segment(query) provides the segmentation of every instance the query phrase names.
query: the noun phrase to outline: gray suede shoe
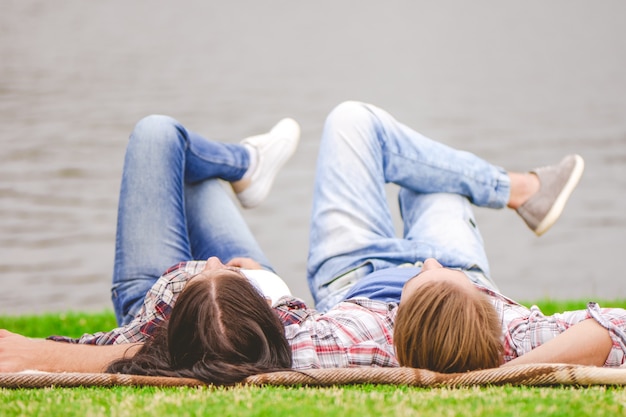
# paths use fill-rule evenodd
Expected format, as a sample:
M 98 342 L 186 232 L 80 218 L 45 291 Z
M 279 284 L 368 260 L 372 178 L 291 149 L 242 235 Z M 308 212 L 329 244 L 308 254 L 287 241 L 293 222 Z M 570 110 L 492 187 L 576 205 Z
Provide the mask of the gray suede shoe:
M 539 177 L 540 185 L 538 192 L 516 210 L 528 226 L 536 235 L 540 236 L 552 226 L 560 216 L 571 194 L 577 185 L 584 170 L 584 161 L 582 157 L 574 154 L 566 156 L 559 164 L 536 169 L 531 171 Z

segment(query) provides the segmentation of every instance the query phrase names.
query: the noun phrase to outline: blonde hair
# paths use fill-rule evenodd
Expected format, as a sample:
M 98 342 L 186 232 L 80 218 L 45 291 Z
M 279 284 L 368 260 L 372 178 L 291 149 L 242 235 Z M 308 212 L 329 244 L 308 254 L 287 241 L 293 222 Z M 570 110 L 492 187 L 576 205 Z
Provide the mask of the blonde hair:
M 450 373 L 497 367 L 501 364 L 502 358 L 501 324 L 495 309 L 488 298 L 478 291 L 471 291 L 449 281 L 436 281 L 423 284 L 411 297 L 400 305 L 396 319 L 394 333 L 394 341 L 398 360 L 401 366 L 426 369 L 439 372 Z

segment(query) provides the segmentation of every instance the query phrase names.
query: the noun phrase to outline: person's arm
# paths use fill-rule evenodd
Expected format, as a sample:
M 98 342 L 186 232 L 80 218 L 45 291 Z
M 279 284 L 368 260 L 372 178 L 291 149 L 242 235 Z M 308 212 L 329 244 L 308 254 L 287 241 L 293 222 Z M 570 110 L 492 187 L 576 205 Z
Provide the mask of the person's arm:
M 4 330 L 0 328 L 0 372 L 18 372 L 26 370 L 34 370 L 52 372 L 103 372 L 112 361 L 126 357 L 132 357 L 139 349 L 142 343 L 110 345 L 91 345 L 66 343 L 47 340 L 30 338 Z
M 612 348 L 613 343 L 607 329 L 603 327 L 594 319 L 587 319 L 574 325 L 553 339 L 525 354 L 510 361 L 502 366 L 537 363 L 560 363 L 603 366 Z

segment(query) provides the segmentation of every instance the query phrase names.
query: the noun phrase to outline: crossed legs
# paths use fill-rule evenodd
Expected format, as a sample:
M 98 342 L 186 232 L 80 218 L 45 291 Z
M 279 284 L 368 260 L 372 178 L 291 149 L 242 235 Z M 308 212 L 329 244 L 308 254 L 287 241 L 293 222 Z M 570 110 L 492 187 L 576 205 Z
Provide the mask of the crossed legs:
M 480 270 L 488 278 L 489 270 L 482 239 L 474 220 L 471 205 L 500 209 L 506 207 L 517 209 L 529 226 L 538 234 L 543 233 L 556 219 L 582 173 L 582 158 L 575 156 L 567 157 L 557 166 L 539 169 L 534 173 L 510 173 L 468 152 L 457 150 L 428 138 L 400 123 L 383 110 L 365 103 L 345 102 L 336 107 L 327 118 L 321 141 L 314 192 L 307 275 L 309 286 L 318 307 L 324 310 L 339 302 L 348 289 L 331 284 L 346 272 L 362 269 L 367 273 L 408 263 L 415 263 L 434 256 L 445 267 Z M 385 192 L 385 183 L 395 183 L 401 187 L 399 195 L 404 228 L 402 237 L 396 236 Z M 529 219 L 523 208 L 529 208 L 540 220 Z M 542 221 L 549 216 L 549 222 Z
M 119 202 L 112 295 L 116 316 L 120 324 L 127 322 L 137 313 L 147 292 L 166 269 L 179 262 L 216 256 L 225 261 L 235 257 L 251 257 L 270 270 L 271 266 L 247 226 L 238 209 L 218 179 L 235 182 L 243 177 L 249 165 L 249 154 L 243 146 L 210 141 L 188 131 L 175 120 L 164 116 L 149 116 L 138 123 L 131 135 L 125 158 Z

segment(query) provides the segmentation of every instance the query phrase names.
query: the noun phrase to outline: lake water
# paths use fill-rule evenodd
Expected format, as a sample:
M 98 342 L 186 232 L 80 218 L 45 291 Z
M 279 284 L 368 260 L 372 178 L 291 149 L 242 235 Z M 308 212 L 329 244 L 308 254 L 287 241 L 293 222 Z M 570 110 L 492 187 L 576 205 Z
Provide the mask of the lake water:
M 314 168 L 322 124 L 327 113 L 339 102 L 350 99 L 371 102 L 392 112 L 398 119 L 435 139 L 476 153 L 511 170 L 525 170 L 557 161 L 564 153 L 577 152 L 586 158 L 586 173 L 558 224 L 542 238 L 535 238 L 512 211 L 478 210 L 477 215 L 491 261 L 492 273 L 504 293 L 519 300 L 626 297 L 626 280 L 622 275 L 621 257 L 626 255 L 626 29 L 626 1 L 551 1 L 501 2 L 481 0 L 428 2 L 355 0 L 302 2 L 283 0 L 214 2 L 141 0 L 108 2 L 3 0 L 0 23 L 0 315 L 110 308 L 109 290 L 113 258 L 117 195 L 126 140 L 135 122 L 148 113 L 171 114 L 189 128 L 216 139 L 235 142 L 248 135 L 265 131 L 284 115 L 300 120 L 303 134 L 301 146 L 276 181 L 272 194 L 263 205 L 244 214 L 275 267 L 297 294 L 311 300 L 304 278 Z

